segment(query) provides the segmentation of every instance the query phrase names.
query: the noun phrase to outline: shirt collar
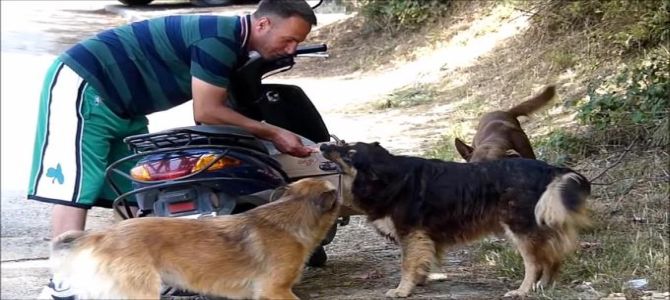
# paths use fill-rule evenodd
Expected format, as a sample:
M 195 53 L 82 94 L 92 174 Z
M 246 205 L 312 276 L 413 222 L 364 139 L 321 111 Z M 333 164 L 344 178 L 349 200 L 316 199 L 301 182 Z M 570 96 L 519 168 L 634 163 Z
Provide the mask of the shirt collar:
M 240 32 L 240 36 L 241 44 L 240 46 L 244 53 L 246 51 L 249 40 L 251 28 L 251 15 L 249 14 L 245 14 L 247 15 L 240 16 L 240 26 L 241 24 Z

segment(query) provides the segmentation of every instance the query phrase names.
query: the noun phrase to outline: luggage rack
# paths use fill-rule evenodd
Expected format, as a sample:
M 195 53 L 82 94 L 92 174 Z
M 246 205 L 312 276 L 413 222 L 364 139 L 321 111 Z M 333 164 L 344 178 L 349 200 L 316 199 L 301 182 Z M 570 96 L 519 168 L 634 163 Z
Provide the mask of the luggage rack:
M 238 128 L 227 126 L 196 126 L 180 128 L 154 133 L 143 134 L 128 137 L 123 140 L 128 145 L 129 149 L 135 153 L 142 153 L 155 150 L 168 148 L 189 146 L 194 145 L 224 145 L 248 148 L 267 154 L 268 151 L 266 147 L 252 135 Z

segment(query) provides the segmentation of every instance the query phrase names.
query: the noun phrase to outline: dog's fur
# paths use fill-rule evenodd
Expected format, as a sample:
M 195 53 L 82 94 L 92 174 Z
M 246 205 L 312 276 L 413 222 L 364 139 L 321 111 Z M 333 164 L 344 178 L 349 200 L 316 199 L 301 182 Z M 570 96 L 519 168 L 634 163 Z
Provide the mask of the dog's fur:
M 81 231 L 64 233 L 52 243 L 52 261 L 54 274 L 66 279 L 80 298 L 117 299 L 159 299 L 161 283 L 207 295 L 230 298 L 279 299 L 298 299 L 292 291 L 293 285 L 299 280 L 308 257 L 325 236 L 337 218 L 341 204 L 335 186 L 328 181 L 317 179 L 304 179 L 289 185 L 283 196 L 278 200 L 240 214 L 200 219 L 158 218 L 139 218 L 127 220 L 106 229 L 88 232 Z
M 424 283 L 432 265 L 439 263 L 442 250 L 453 245 L 475 240 L 488 234 L 505 232 L 515 243 L 524 260 L 525 274 L 522 286 L 506 295 L 525 295 L 539 280 L 544 286 L 552 281 L 559 269 L 563 257 L 575 247 L 578 229 L 589 224 L 585 211 L 585 202 L 590 192 L 590 184 L 586 178 L 570 169 L 551 166 L 541 161 L 519 158 L 477 163 L 457 163 L 406 156 L 394 156 L 377 143 L 357 143 L 348 145 L 322 145 L 321 150 L 325 157 L 338 164 L 344 174 L 344 195 L 351 198 L 367 215 L 372 224 L 384 235 L 398 242 L 402 249 L 402 276 L 399 286 L 385 294 L 391 297 L 407 297 L 416 285 Z
M 459 138 L 455 138 L 455 146 L 460 155 L 468 162 L 477 162 L 500 159 L 510 157 L 520 157 L 534 159 L 536 158 L 529 140 L 522 128 L 517 118 L 520 116 L 527 116 L 536 111 L 548 103 L 555 96 L 555 86 L 551 85 L 544 88 L 541 93 L 522 103 L 506 111 L 495 111 L 484 114 L 480 119 L 475 136 L 474 135 L 472 146 L 469 146 Z

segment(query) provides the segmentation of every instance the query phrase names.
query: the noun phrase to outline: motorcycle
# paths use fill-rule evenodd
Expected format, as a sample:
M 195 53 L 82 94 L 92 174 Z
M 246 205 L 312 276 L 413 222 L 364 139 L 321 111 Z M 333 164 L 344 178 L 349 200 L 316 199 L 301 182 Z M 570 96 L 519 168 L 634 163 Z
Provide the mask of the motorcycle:
M 112 205 L 117 214 L 124 219 L 147 216 L 193 218 L 203 218 L 240 213 L 275 200 L 281 196 L 282 188 L 291 182 L 308 177 L 321 177 L 341 187 L 337 166 L 316 152 L 304 159 L 281 153 L 270 142 L 259 139 L 239 127 L 220 125 L 195 125 L 128 137 L 123 140 L 134 154 L 112 163 L 106 170 L 106 180 L 117 196 Z M 309 98 L 300 87 L 294 85 L 262 83 L 262 79 L 291 69 L 295 62 L 295 57 L 313 55 L 324 56 L 328 47 L 324 44 L 299 47 L 294 55 L 271 60 L 264 59 L 258 55 L 253 55 L 240 67 L 234 71 L 229 88 L 229 102 L 236 111 L 250 118 L 288 129 L 302 137 L 304 144 L 309 145 L 340 140 L 329 132 L 320 115 Z M 311 266 L 323 266 L 328 257 L 323 247 L 331 242 L 336 235 L 337 227 L 347 225 L 350 216 L 358 213 L 355 207 L 343 207 L 339 218 L 319 247 L 314 251 L 307 264 Z M 132 189 L 122 194 L 119 182 L 120 177 L 131 181 Z M 134 162 L 134 166 L 129 173 L 124 172 L 119 166 Z

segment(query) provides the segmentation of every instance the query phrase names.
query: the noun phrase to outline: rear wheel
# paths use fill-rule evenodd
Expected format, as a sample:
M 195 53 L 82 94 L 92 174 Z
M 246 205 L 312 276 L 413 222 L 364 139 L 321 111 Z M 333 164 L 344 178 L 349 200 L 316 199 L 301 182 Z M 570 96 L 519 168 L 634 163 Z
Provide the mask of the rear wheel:
M 324 267 L 327 260 L 327 255 L 323 246 L 318 246 L 312 254 L 307 263 L 308 266 L 313 267 Z
M 129 6 L 138 6 L 147 5 L 153 1 L 154 0 L 119 0 L 119 2 Z

